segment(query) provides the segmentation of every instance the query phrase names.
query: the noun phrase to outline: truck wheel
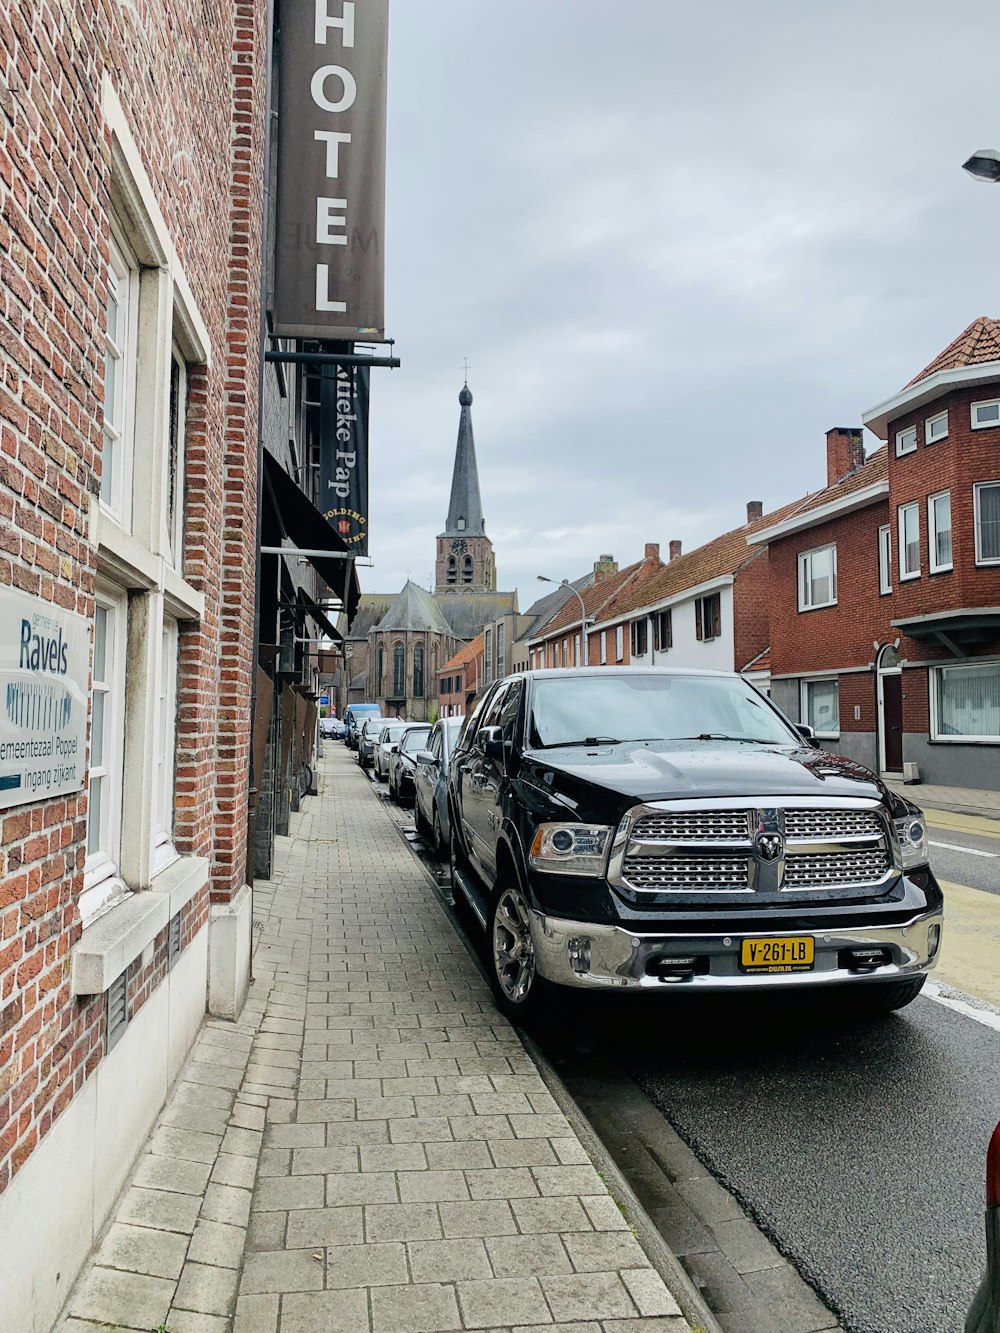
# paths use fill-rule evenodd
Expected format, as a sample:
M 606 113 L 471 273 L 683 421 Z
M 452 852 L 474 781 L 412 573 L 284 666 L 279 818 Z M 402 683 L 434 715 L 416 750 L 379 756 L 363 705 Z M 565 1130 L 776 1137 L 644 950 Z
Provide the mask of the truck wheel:
M 910 1003 L 918 996 L 924 985 L 926 977 L 924 975 L 860 987 L 849 997 L 855 1012 L 865 1017 L 877 1018 L 903 1008 Z
M 500 886 L 491 903 L 488 922 L 487 948 L 490 979 L 497 1006 L 508 1019 L 523 1026 L 529 1024 L 538 1014 L 545 983 L 537 974 L 529 923 L 529 910 L 519 886 L 514 883 Z

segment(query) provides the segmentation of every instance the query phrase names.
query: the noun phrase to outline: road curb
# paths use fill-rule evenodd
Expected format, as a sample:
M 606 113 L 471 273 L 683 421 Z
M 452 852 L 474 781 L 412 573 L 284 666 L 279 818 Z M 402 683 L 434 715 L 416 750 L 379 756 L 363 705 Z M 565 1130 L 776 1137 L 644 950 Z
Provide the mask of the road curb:
M 725 1333 L 694 1282 L 664 1240 L 653 1221 L 582 1110 L 542 1051 L 524 1030 L 512 1024 L 519 1039 L 538 1070 L 543 1082 L 571 1126 L 647 1255 L 653 1268 L 659 1273 L 676 1300 L 693 1333 Z M 395 820 L 379 794 L 373 789 L 372 794 L 378 801 L 387 821 L 409 850 L 414 861 L 440 902 L 442 897 L 440 885 L 414 850 L 410 840 Z M 486 979 L 486 974 L 480 959 L 465 937 L 448 917 L 456 936 Z

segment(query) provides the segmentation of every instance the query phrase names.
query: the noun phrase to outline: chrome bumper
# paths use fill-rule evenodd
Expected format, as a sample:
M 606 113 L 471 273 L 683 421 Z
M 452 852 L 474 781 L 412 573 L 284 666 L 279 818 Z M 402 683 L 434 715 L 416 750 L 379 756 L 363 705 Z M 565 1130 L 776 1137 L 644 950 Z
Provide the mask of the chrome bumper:
M 811 936 L 815 942 L 815 963 L 811 971 L 763 973 L 744 973 L 739 966 L 740 942 L 745 939 L 767 939 L 791 932 L 755 930 L 729 934 L 685 935 L 665 933 L 637 935 L 620 927 L 577 922 L 532 913 L 530 925 L 537 970 L 541 976 L 554 983 L 570 987 L 614 990 L 693 989 L 718 992 L 874 982 L 918 975 L 933 969 L 940 952 L 941 908 L 917 914 L 902 925 L 795 932 L 796 937 Z M 844 968 L 839 965 L 840 950 L 867 947 L 888 947 L 893 961 L 871 968 Z M 693 956 L 706 960 L 706 971 L 681 978 L 659 976 L 649 970 L 658 960 Z M 939 927 L 933 948 L 928 937 L 931 926 Z

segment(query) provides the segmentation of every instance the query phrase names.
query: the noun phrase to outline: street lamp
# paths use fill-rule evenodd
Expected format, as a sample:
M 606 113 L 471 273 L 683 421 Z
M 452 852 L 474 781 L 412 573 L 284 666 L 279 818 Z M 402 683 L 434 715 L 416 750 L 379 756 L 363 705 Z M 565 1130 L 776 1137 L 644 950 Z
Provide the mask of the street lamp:
M 993 183 L 1000 183 L 1000 151 L 993 149 L 985 149 L 975 152 L 963 165 L 963 169 L 978 180 Z
M 588 665 L 587 636 L 587 621 L 585 604 L 581 595 L 567 579 L 557 580 L 540 575 L 536 577 L 541 582 L 551 583 L 564 588 L 573 593 L 579 602 L 581 610 L 581 635 L 582 665 Z

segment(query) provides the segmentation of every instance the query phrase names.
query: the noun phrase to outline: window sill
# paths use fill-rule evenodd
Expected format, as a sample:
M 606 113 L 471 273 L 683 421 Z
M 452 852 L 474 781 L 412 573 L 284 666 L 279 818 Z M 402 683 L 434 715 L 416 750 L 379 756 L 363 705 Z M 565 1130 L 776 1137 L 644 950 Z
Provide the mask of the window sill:
M 995 747 L 1000 746 L 1000 737 L 930 737 L 927 742 L 930 745 L 947 745 L 990 746 Z
M 137 958 L 174 916 L 209 882 L 209 862 L 207 858 L 182 857 L 157 875 L 150 890 L 134 893 L 102 915 L 85 929 L 71 956 L 71 992 L 75 997 L 101 994 Z
M 929 575 L 932 577 L 939 574 L 953 572 L 953 565 L 943 566 L 929 569 Z
M 918 571 L 910 573 L 901 573 L 899 576 L 899 581 L 900 583 L 918 580 L 921 576 L 921 571 Z
M 798 609 L 799 613 L 806 613 L 822 609 L 828 609 L 839 605 L 836 599 L 826 603 L 820 603 L 806 606 L 799 604 Z

